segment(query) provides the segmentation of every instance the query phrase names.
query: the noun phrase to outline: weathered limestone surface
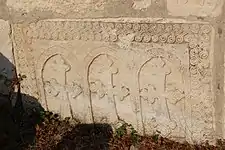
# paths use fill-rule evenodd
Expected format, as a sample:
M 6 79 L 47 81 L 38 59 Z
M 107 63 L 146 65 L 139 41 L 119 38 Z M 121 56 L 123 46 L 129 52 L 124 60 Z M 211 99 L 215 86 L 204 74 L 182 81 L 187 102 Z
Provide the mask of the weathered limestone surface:
M 14 68 L 11 68 L 14 60 L 13 61 L 12 46 L 12 42 L 10 38 L 10 26 L 8 21 L 0 20 L 0 51 L 1 60 L 0 61 L 0 72 L 4 72 L 10 77 L 12 77 L 12 69 Z M 4 60 L 3 57 L 6 57 Z
M 150 134 L 156 130 L 160 130 L 164 136 L 174 137 L 182 139 L 210 139 L 213 135 L 213 109 L 212 70 L 215 32 L 210 24 L 202 22 L 188 22 L 176 20 L 159 21 L 155 20 L 109 19 L 67 20 L 55 20 L 46 20 L 26 25 L 13 25 L 16 46 L 15 49 L 16 60 L 19 62 L 17 67 L 19 71 L 30 75 L 24 85 L 28 85 L 23 91 L 34 94 L 38 93 L 43 104 L 51 110 L 59 112 L 65 116 L 73 116 L 81 120 L 91 122 L 104 122 L 115 124 L 122 120 L 132 124 L 141 133 L 145 133 Z M 29 88 L 38 86 L 38 88 Z
M 11 26 L 14 57 L 18 73 L 28 75 L 22 84 L 23 92 L 38 98 L 45 108 L 60 113 L 64 116 L 72 116 L 84 122 L 105 122 L 114 125 L 123 121 L 130 123 L 142 134 L 151 134 L 157 130 L 161 131 L 161 135 L 178 140 L 186 140 L 190 142 L 199 142 L 207 140 L 211 142 L 218 138 L 224 138 L 225 134 L 224 111 L 224 49 L 224 15 L 223 0 L 81 0 L 46 0 L 35 1 L 31 0 L 0 0 L 1 7 L 0 12 L 0 18 L 8 20 Z
M 208 17 L 215 17 L 220 15 L 222 11 L 224 0 L 167 0 L 167 6 L 169 14 L 173 16 L 187 16 L 192 15 L 197 16 Z

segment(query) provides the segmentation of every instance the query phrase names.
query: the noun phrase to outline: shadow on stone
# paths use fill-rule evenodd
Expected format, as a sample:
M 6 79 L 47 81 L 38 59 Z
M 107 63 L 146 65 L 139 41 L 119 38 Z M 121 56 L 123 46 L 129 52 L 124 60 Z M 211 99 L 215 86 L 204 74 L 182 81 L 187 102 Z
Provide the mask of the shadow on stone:
M 69 149 L 70 150 L 95 150 L 109 150 L 109 142 L 113 135 L 113 131 L 111 126 L 108 124 L 80 124 L 78 125 L 77 125 L 69 132 L 64 136 L 63 136 L 61 141 L 57 146 L 57 150 Z
M 12 81 L 15 74 L 14 65 L 4 56 L 0 52 L 0 123 L 0 150 L 9 150 L 14 149 L 19 150 L 22 146 L 34 143 L 35 139 L 36 130 L 35 129 L 36 124 L 40 122 L 41 119 L 40 112 L 44 110 L 39 102 L 33 97 L 26 94 L 22 94 L 19 89 L 18 92 L 10 92 L 11 88 L 10 86 Z

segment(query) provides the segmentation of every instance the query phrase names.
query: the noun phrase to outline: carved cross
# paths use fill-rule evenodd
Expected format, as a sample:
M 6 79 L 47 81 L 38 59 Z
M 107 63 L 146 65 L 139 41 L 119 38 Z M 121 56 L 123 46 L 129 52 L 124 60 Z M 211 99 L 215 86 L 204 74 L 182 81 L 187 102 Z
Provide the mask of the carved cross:
M 169 91 L 168 95 L 167 93 L 169 100 L 170 103 L 175 105 L 184 98 L 185 98 L 185 94 L 184 91 L 180 90 L 176 88 L 177 89 L 175 89 L 171 91 Z
M 128 95 L 129 97 L 130 92 L 129 88 L 128 88 L 125 86 L 123 86 L 119 88 L 115 86 L 111 89 L 112 90 L 108 92 L 111 92 L 113 95 L 114 96 L 118 97 L 120 101 L 123 101 Z
M 59 83 L 57 83 L 56 79 L 52 78 L 50 80 L 45 82 L 44 85 L 45 83 L 45 89 L 47 93 L 55 97 L 57 97 L 62 89 L 60 88 Z
M 67 85 L 66 88 L 67 92 L 68 92 L 72 99 L 76 99 L 83 91 L 83 88 L 82 90 L 81 86 L 74 82 L 72 82 L 72 85 Z
M 157 91 L 156 87 L 150 84 L 149 84 L 147 88 L 144 88 L 140 90 L 140 95 L 142 99 L 151 103 L 152 104 L 154 104 L 156 100 L 157 101 L 159 99 L 156 92 L 157 92 Z
M 99 80 L 94 81 L 90 82 L 90 88 L 91 92 L 97 94 L 99 98 L 100 99 L 101 99 L 106 95 L 106 91 L 105 91 L 103 83 Z

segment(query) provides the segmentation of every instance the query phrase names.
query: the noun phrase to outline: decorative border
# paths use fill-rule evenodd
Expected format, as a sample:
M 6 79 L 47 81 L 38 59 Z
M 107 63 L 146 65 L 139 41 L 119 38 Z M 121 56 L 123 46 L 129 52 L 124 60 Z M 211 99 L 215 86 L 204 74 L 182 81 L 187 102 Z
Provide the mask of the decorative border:
M 155 43 L 178 44 L 188 44 L 189 51 L 190 55 L 190 73 L 194 76 L 199 75 L 203 78 L 208 75 L 209 61 L 210 35 L 212 28 L 209 24 L 193 23 L 130 23 L 115 22 L 93 21 L 50 21 L 40 21 L 36 23 L 31 23 L 27 29 L 25 34 L 31 39 L 35 40 L 42 40 L 65 41 L 76 40 L 91 41 L 112 42 L 116 42 L 120 40 L 120 38 L 129 35 L 133 35 L 129 42 L 146 43 Z
M 208 117 L 203 119 L 208 122 L 212 121 L 213 110 L 208 104 L 213 102 L 211 96 L 206 97 L 207 104 L 199 105 L 204 101 L 198 100 L 200 92 L 207 88 L 209 92 L 205 95 L 213 95 L 207 85 L 212 83 L 211 79 L 212 67 L 210 55 L 212 47 L 212 44 L 211 46 L 214 30 L 209 24 L 203 23 L 147 23 L 138 21 L 134 22 L 110 21 L 109 22 L 95 19 L 97 20 L 84 21 L 80 20 L 44 20 L 29 24 L 28 26 L 16 25 L 14 29 L 16 34 L 14 35 L 16 44 L 15 51 L 18 54 L 16 59 L 19 63 L 17 67 L 21 73 L 29 73 L 29 80 L 25 83 L 31 87 L 36 87 L 34 64 L 32 60 L 32 50 L 27 47 L 32 41 L 38 40 L 61 41 L 71 41 L 75 40 L 90 41 L 110 43 L 115 43 L 120 41 L 124 37 L 131 35 L 129 41 L 129 42 L 146 44 L 150 43 L 165 44 L 187 44 L 189 55 L 189 69 L 191 82 L 190 83 L 191 90 L 190 97 L 194 101 L 198 101 L 191 109 L 193 110 L 193 114 L 197 114 L 201 112 L 206 113 Z M 207 127 L 203 122 L 203 125 L 205 132 L 209 132 L 209 136 L 212 130 L 211 127 Z M 33 88 L 29 93 L 33 94 L 37 93 L 37 89 Z M 206 139 L 210 139 L 211 137 L 206 137 Z M 28 63 L 32 66 L 27 66 Z

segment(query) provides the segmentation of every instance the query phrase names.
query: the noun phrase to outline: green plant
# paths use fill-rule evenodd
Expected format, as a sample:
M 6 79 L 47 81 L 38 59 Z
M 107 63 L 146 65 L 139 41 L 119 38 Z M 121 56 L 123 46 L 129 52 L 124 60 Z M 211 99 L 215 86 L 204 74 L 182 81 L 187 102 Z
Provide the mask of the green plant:
M 132 143 L 134 146 L 138 144 L 139 138 L 137 131 L 131 126 L 130 130 L 131 128 L 131 137 Z
M 154 141 L 154 142 L 158 142 L 158 140 L 160 136 L 161 132 L 157 130 L 156 131 L 153 135 L 152 138 Z
M 126 130 L 127 124 L 123 124 L 118 128 L 116 130 L 116 137 L 120 138 L 127 134 L 127 128 Z

